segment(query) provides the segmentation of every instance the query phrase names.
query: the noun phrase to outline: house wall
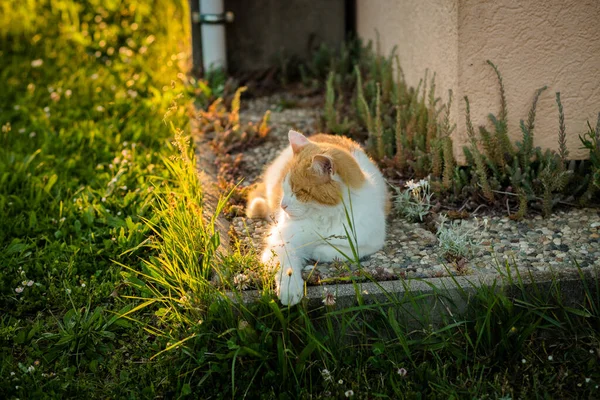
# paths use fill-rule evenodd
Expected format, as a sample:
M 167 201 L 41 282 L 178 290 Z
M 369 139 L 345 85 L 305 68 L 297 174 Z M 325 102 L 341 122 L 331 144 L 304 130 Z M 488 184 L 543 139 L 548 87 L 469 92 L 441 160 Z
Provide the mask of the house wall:
M 558 117 L 554 93 L 560 90 L 566 118 L 567 142 L 573 159 L 584 158 L 586 153 L 581 147 L 578 136 L 586 130 L 588 120 L 594 123 L 600 108 L 600 29 L 596 28 L 600 16 L 600 1 L 596 0 L 403 0 L 357 0 L 357 28 L 359 35 L 366 39 L 375 39 L 375 29 L 379 30 L 382 50 L 387 53 L 397 44 L 402 66 L 409 84 L 416 85 L 427 67 L 437 73 L 436 83 L 446 99 L 446 89 L 453 89 L 456 102 L 451 116 L 458 125 L 454 137 L 455 153 L 461 159 L 466 137 L 463 96 L 468 94 L 474 126 L 486 124 L 488 114 L 500 110 L 499 88 L 494 72 L 486 63 L 487 58 L 497 65 L 503 76 L 508 105 L 509 133 L 515 141 L 520 138 L 519 120 L 527 118 L 535 90 L 543 86 L 549 86 L 538 102 L 535 132 L 535 144 L 544 148 L 557 149 Z
M 314 1 L 310 0 L 225 0 L 225 10 L 234 12 L 235 18 L 234 23 L 226 25 L 227 55 L 230 72 L 242 72 L 260 70 L 279 65 L 282 55 L 300 60 L 308 60 L 321 43 L 325 43 L 332 48 L 338 48 L 345 40 L 346 28 L 345 14 L 346 10 L 345 0 Z

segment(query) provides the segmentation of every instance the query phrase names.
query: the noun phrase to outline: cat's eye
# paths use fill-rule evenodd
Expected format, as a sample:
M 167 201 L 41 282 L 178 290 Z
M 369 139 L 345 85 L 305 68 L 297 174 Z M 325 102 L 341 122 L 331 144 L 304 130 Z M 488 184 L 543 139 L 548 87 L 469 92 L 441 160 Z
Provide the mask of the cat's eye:
M 306 195 L 309 193 L 304 189 L 298 189 L 294 191 L 294 195 L 298 197 L 301 196 Z

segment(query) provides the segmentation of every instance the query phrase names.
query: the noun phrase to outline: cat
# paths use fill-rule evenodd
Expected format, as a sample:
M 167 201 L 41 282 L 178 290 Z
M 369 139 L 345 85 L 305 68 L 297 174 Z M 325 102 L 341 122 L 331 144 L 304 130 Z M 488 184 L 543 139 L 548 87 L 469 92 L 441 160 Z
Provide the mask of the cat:
M 386 233 L 386 218 L 390 210 L 390 201 L 386 181 L 378 168 L 357 143 L 347 137 L 324 134 L 318 134 L 308 138 L 298 132 L 290 130 L 288 135 L 289 145 L 266 169 L 263 179 L 248 196 L 247 217 L 252 218 L 268 218 L 273 214 L 277 222 L 270 231 L 262 257 L 263 264 L 280 264 L 275 277 L 278 296 L 283 305 L 294 305 L 301 301 L 304 293 L 304 283 L 301 273 L 307 259 L 324 263 L 343 258 L 341 252 L 351 257 L 353 253 L 346 236 L 345 226 L 350 233 L 345 210 L 352 208 L 353 229 L 356 234 L 357 251 L 360 257 L 375 253 L 383 247 Z

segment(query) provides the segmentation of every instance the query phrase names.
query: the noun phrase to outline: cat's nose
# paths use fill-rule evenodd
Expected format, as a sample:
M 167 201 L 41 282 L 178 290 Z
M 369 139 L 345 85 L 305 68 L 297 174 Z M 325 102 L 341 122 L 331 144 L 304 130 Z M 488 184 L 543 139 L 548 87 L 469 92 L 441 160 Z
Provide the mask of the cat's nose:
M 285 211 L 288 207 L 288 204 L 282 202 L 281 204 L 281 208 Z

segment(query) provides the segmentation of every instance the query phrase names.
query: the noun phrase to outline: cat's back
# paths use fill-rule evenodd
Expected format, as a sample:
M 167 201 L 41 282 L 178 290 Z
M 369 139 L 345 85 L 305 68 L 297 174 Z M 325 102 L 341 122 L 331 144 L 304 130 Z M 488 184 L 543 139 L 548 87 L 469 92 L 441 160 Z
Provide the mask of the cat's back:
M 308 138 L 311 142 L 328 144 L 336 146 L 341 148 L 351 153 L 352 153 L 356 150 L 362 150 L 359 144 L 353 140 L 345 136 L 334 135 L 319 133 Z

